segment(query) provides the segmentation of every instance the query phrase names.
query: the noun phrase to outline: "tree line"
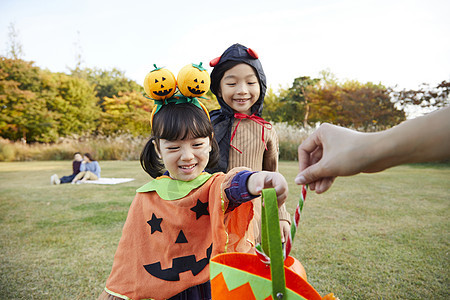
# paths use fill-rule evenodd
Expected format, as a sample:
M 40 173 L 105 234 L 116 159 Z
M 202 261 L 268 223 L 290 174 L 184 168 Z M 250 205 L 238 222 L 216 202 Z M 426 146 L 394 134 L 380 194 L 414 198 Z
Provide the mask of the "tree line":
M 35 66 L 34 62 L 0 56 L 0 136 L 5 139 L 32 142 L 56 142 L 58 138 L 73 135 L 113 135 L 126 132 L 135 135 L 148 135 L 150 131 L 149 117 L 154 103 L 143 96 L 143 89 L 141 85 L 127 78 L 123 72 L 117 69 L 107 70 L 92 68 L 82 68 L 78 66 L 66 73 L 56 73 Z M 319 122 L 327 122 L 363 130 L 374 130 L 394 126 L 406 118 L 404 108 L 408 105 L 416 105 L 424 107 L 441 107 L 449 104 L 449 96 L 450 82 L 444 81 L 436 87 L 424 86 L 417 90 L 409 90 L 395 91 L 380 84 L 362 83 L 355 81 L 340 82 L 327 72 L 323 72 L 321 78 L 313 78 L 305 76 L 296 78 L 291 86 L 276 92 L 272 89 L 268 90 L 264 105 L 263 118 L 273 122 L 286 122 L 293 125 L 305 126 Z M 201 100 L 210 111 L 219 107 L 213 94 L 208 91 L 207 98 Z
M 444 81 L 436 86 L 424 84 L 415 90 L 399 90 L 379 84 L 375 84 L 371 82 L 363 83 L 353 80 L 339 82 L 329 71 L 321 71 L 321 78 L 312 78 L 308 76 L 297 77 L 289 88 L 280 90 L 277 95 L 269 88 L 265 102 L 265 117 L 273 121 L 285 122 L 296 125 L 307 126 L 319 122 L 327 122 L 364 131 L 373 131 L 385 129 L 396 125 L 405 120 L 406 116 L 405 110 L 409 105 L 430 110 L 440 108 L 450 104 L 450 82 Z

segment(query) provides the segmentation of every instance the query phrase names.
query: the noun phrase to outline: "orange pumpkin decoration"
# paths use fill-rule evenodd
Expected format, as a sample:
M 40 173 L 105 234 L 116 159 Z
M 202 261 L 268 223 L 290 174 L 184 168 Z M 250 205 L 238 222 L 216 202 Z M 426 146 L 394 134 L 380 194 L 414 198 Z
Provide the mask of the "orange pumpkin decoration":
M 279 225 L 278 210 L 276 198 L 276 193 L 274 189 L 267 189 L 262 191 L 262 201 L 264 205 L 261 210 L 262 236 L 262 243 L 266 245 L 266 249 L 270 249 L 270 266 L 263 263 L 258 255 L 234 252 L 223 253 L 213 257 L 210 262 L 211 295 L 214 300 L 226 300 L 230 299 L 241 300 L 273 300 L 278 299 L 301 300 L 335 300 L 334 294 L 330 294 L 322 298 L 318 292 L 307 282 L 305 270 L 299 261 L 290 256 L 284 261 Z
M 245 253 L 228 253 L 215 256 L 211 261 L 211 274 L 212 298 L 216 300 L 237 299 L 241 300 L 246 299 L 274 299 L 270 296 L 271 290 L 270 282 L 271 278 L 271 272 L 269 267 L 260 261 L 256 255 Z M 282 299 L 295 299 L 322 300 L 322 298 L 318 293 L 306 280 L 306 275 L 303 267 L 300 262 L 296 261 L 296 263 L 300 268 L 300 274 L 297 273 L 291 269 L 294 258 L 289 257 L 285 264 L 284 270 L 286 278 L 286 298 Z
M 178 87 L 179 91 L 186 97 L 200 97 L 204 95 L 209 90 L 210 84 L 210 77 L 207 71 L 202 67 L 202 63 L 198 64 L 200 65 L 192 64 L 187 65 L 180 70 L 177 77 Z
M 144 89 L 148 96 L 153 99 L 158 100 L 163 100 L 169 98 L 175 94 L 176 90 L 177 82 L 173 73 L 167 69 L 163 68 L 159 68 L 154 65 L 155 69 L 147 74 L 144 80 Z

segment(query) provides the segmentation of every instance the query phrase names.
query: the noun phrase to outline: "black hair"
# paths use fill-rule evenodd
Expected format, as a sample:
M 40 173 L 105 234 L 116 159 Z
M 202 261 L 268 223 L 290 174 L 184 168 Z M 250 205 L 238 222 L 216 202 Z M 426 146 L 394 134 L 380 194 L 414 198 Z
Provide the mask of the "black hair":
M 224 75 L 224 73 L 232 68 L 237 65 L 243 63 L 245 63 L 241 61 L 229 60 L 225 62 L 216 66 L 211 74 L 211 84 L 210 88 L 213 93 L 217 96 L 220 91 L 220 83 Z
M 151 177 L 155 178 L 163 175 L 165 168 L 161 159 L 159 158 L 155 148 L 155 143 L 158 147 L 160 139 L 165 139 L 171 141 L 188 139 L 193 138 L 202 138 L 209 137 L 212 150 L 211 150 L 206 168 L 211 168 L 215 166 L 219 158 L 219 150 L 218 145 L 213 135 L 213 127 L 208 117 L 204 111 L 191 103 L 182 103 L 180 104 L 170 103 L 162 106 L 158 112 L 154 116 L 153 121 L 152 134 L 149 140 L 146 144 L 140 156 L 140 162 L 142 167 Z
M 85 153 L 84 156 L 88 157 L 90 161 L 96 161 L 92 156 L 90 153 Z

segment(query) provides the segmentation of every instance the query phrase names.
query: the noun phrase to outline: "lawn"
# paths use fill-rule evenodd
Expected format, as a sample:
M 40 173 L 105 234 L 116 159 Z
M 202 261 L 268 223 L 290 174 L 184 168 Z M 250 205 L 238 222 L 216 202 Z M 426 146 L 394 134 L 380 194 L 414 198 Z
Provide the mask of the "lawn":
M 308 280 L 322 295 L 332 291 L 342 299 L 450 299 L 450 274 L 449 246 L 450 168 L 446 165 L 409 165 L 393 168 L 378 174 L 366 174 L 345 178 L 339 178 L 328 193 L 319 196 L 309 191 L 304 208 L 300 227 L 294 245 L 293 255 L 303 263 L 307 272 Z M 0 163 L 0 294 L 2 299 L 94 299 L 101 293 L 110 270 L 114 254 L 128 209 L 137 188 L 149 180 L 137 161 L 101 161 L 103 177 L 134 177 L 135 181 L 112 186 L 92 185 L 50 185 L 49 177 L 55 172 L 61 176 L 71 172 L 71 163 L 66 161 L 46 162 L 26 162 Z M 301 188 L 292 183 L 297 171 L 296 162 L 281 162 L 280 169 L 290 183 L 289 211 L 293 213 Z

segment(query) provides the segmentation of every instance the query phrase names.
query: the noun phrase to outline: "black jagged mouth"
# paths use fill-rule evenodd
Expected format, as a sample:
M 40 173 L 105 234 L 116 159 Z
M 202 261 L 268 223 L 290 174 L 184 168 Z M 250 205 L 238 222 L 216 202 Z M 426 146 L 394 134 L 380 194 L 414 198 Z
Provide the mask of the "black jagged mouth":
M 187 87 L 189 91 L 193 94 L 202 94 L 206 92 L 204 90 L 200 90 L 198 89 L 192 88 L 188 86 L 189 87 Z
M 171 87 L 171 89 L 160 91 L 153 91 L 153 93 L 159 96 L 165 96 L 171 93 L 173 89 Z
M 212 249 L 212 243 L 206 251 L 206 257 L 197 261 L 195 255 L 190 255 L 176 258 L 172 259 L 172 268 L 162 269 L 160 262 L 144 265 L 145 270 L 150 274 L 155 277 L 167 281 L 179 281 L 180 279 L 179 274 L 187 271 L 191 271 L 194 276 L 200 273 L 209 263 L 211 257 Z

